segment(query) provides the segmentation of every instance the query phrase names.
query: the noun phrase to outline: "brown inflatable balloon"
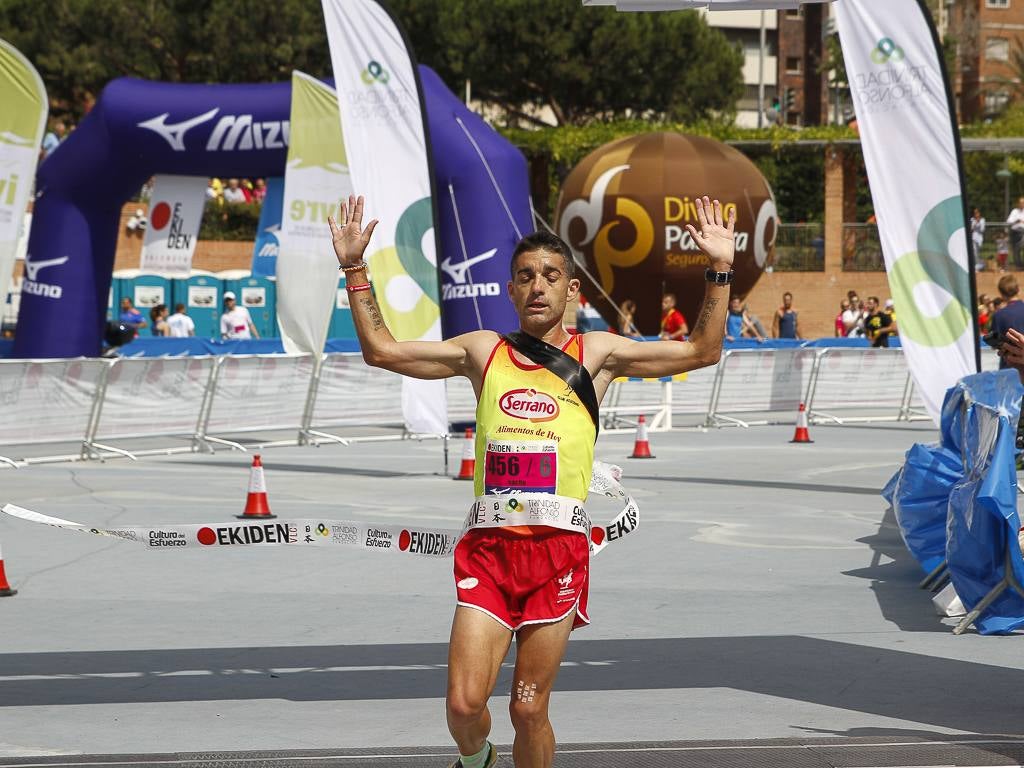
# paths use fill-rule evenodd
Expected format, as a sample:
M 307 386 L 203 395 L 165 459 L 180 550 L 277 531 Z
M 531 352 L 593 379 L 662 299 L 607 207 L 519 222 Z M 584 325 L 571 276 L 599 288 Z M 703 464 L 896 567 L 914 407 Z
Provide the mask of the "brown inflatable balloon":
M 582 274 L 583 293 L 611 326 L 619 327 L 617 305 L 630 298 L 637 303 L 635 322 L 643 335 L 659 334 L 662 293 L 675 293 L 679 308 L 692 326 L 705 292 L 704 272 L 708 262 L 685 229 L 688 222 L 698 228 L 695 200 L 704 195 L 722 202 L 724 210 L 736 212 L 736 251 L 733 295 L 744 297 L 758 280 L 774 247 L 778 218 L 772 190 L 756 166 L 742 153 L 714 139 L 664 132 L 632 136 L 606 144 L 585 157 L 565 179 L 559 199 L 555 228 L 583 260 L 593 280 Z

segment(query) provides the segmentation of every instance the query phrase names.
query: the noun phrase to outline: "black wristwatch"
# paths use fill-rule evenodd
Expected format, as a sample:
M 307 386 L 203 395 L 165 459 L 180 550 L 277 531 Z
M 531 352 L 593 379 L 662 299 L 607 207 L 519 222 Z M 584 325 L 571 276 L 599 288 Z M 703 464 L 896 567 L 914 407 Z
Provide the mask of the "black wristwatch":
M 705 271 L 705 278 L 707 282 L 719 285 L 727 285 L 732 283 L 734 278 L 734 270 L 730 270 L 726 272 L 719 272 L 714 270 L 709 267 Z

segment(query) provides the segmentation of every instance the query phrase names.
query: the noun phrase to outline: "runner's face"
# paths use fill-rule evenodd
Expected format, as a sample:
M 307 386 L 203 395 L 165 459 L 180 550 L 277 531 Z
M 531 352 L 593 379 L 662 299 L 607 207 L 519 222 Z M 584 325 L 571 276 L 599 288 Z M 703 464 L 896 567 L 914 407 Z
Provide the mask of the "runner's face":
M 517 257 L 513 277 L 508 284 L 508 292 L 524 329 L 547 329 L 562 321 L 567 302 L 577 296 L 579 289 L 579 281 L 568 277 L 565 272 L 565 262 L 560 254 L 542 250 L 523 252 Z

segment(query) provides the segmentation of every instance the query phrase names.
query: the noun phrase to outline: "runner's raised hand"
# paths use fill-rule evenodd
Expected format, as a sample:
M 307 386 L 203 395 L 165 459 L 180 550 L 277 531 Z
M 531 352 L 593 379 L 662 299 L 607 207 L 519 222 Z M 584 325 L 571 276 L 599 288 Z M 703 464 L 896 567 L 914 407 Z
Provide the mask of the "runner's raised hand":
M 340 227 L 335 217 L 328 217 L 334 249 L 340 266 L 346 267 L 360 263 L 378 220 L 374 218 L 363 230 L 362 223 L 364 204 L 363 196 L 350 195 L 347 203 L 343 201 L 339 206 Z
M 709 257 L 712 268 L 722 271 L 727 271 L 732 268 L 735 252 L 735 210 L 731 208 L 727 222 L 723 221 L 722 208 L 720 200 L 711 201 L 708 196 L 696 198 L 696 208 L 700 231 L 690 224 L 685 225 L 696 245 Z

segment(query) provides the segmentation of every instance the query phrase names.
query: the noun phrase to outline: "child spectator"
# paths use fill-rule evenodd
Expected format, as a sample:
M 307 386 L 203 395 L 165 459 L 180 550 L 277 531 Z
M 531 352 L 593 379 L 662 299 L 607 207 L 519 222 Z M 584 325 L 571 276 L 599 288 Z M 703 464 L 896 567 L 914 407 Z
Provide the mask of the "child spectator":
M 996 248 L 996 259 L 999 272 L 1005 272 L 1010 249 L 1010 243 L 1008 231 L 1004 228 L 997 237 L 995 242 Z

